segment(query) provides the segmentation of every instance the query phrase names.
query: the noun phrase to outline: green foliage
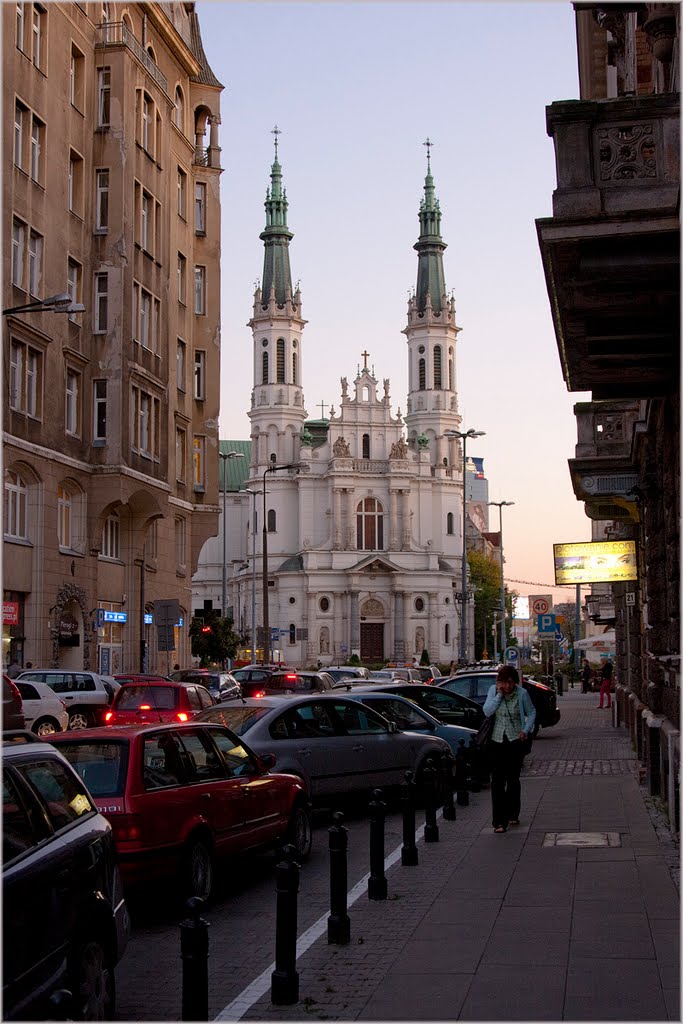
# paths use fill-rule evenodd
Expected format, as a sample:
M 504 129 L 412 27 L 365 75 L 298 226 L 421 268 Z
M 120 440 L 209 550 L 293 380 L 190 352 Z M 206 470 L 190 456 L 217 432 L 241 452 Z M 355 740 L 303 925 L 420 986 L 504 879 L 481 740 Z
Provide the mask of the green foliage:
M 353 653 L 348 660 L 348 665 L 360 665 L 360 660 L 357 654 Z
M 500 632 L 500 589 L 501 579 L 499 562 L 476 550 L 472 550 L 468 552 L 471 585 L 474 591 L 475 606 L 474 623 L 475 658 L 481 659 L 485 652 L 488 657 L 492 657 L 494 648 L 492 626 L 496 620 L 496 635 L 499 640 Z M 517 592 L 505 590 L 506 619 L 506 646 L 517 646 L 517 641 L 511 634 L 511 620 L 512 602 Z
M 221 618 L 214 612 L 209 612 L 203 618 L 193 617 L 190 623 L 189 632 L 193 657 L 199 657 L 201 667 L 207 667 L 211 665 L 223 665 L 226 660 L 234 657 L 245 639 L 232 630 L 232 620 Z
M 425 648 L 423 648 L 420 659 L 420 665 L 427 666 L 430 664 L 429 651 Z

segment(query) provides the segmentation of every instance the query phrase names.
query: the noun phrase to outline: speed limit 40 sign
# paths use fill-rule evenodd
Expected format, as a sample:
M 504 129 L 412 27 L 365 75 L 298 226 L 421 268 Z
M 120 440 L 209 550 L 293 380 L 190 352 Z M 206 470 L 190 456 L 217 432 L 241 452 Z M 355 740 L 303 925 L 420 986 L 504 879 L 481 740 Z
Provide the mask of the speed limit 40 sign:
M 530 613 L 534 616 L 549 614 L 553 606 L 553 602 L 552 595 L 529 595 Z

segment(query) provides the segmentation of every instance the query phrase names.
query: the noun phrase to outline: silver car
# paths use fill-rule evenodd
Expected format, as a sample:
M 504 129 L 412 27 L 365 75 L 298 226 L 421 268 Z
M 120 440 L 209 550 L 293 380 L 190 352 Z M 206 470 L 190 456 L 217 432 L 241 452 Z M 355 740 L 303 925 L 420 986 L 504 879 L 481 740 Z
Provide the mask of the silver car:
M 403 783 L 406 770 L 411 770 L 420 786 L 426 768 L 433 766 L 440 772 L 442 755 L 450 753 L 449 743 L 435 736 L 398 730 L 396 725 L 356 700 L 332 694 L 303 696 L 251 698 L 207 709 L 196 716 L 196 721 L 211 721 L 223 724 L 245 739 L 257 754 L 275 754 L 277 771 L 296 774 L 304 779 L 314 800 L 337 794 L 368 792 L 377 787 L 394 787 Z

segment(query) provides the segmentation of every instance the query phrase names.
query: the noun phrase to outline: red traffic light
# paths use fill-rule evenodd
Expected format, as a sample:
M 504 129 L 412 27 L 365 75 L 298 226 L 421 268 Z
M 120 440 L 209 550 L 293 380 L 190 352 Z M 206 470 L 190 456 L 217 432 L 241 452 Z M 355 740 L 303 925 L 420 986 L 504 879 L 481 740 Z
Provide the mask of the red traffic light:
M 201 628 L 201 632 L 204 634 L 210 634 L 213 632 L 212 627 L 206 625 Z

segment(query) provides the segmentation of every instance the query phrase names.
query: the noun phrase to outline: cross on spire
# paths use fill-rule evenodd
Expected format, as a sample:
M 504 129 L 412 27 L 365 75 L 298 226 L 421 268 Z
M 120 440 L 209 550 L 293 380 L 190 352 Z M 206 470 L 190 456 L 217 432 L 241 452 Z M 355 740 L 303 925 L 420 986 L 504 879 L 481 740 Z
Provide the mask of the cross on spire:
M 427 170 L 429 175 L 431 173 L 430 162 L 430 149 L 434 144 L 428 136 L 426 140 L 423 144 L 427 149 L 428 162 L 428 166 Z
M 367 370 L 367 360 L 369 356 L 369 352 L 365 351 L 364 350 L 361 354 L 361 355 L 364 359 L 364 370 Z
M 325 411 L 324 413 L 325 408 L 328 403 L 325 403 L 324 401 L 320 401 L 322 402 L 317 404 L 321 407 L 321 418 L 324 419 L 325 417 Z
M 282 133 L 276 124 L 271 132 L 275 137 L 274 143 L 275 147 L 275 159 L 277 162 L 278 150 L 278 135 Z

